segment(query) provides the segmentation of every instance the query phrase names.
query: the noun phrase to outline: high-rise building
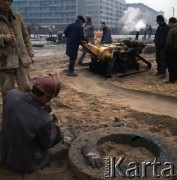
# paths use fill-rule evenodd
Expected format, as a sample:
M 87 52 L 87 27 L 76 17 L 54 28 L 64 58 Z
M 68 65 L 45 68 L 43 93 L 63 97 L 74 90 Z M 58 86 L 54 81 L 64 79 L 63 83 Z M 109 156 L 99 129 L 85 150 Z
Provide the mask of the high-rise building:
M 110 28 L 117 28 L 120 26 L 120 22 L 119 22 L 125 10 L 125 0 L 87 0 L 83 0 L 82 3 L 82 7 L 85 7 L 83 8 L 79 7 L 78 10 L 79 13 L 83 15 L 88 14 L 90 14 L 92 18 L 94 24 L 96 28 L 99 28 L 100 26 L 100 21 L 104 21 Z
M 23 15 L 25 23 L 28 24 L 37 24 L 43 26 L 54 26 L 60 28 L 64 28 L 70 23 L 75 21 L 76 17 L 80 14 L 84 16 L 87 14 L 90 14 L 92 18 L 94 24 L 96 28 L 100 28 L 100 21 L 104 21 L 110 28 L 118 28 L 120 25 L 119 21 L 121 18 L 125 9 L 125 0 L 70 0 L 15 0 L 13 3 L 13 9 L 19 12 Z

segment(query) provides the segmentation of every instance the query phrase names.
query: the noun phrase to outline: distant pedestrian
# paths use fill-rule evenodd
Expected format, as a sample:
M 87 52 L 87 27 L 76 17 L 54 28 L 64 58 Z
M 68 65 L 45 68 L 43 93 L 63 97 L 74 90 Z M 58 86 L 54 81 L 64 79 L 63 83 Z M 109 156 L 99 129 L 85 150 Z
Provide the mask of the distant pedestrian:
M 164 82 L 169 83 L 175 83 L 177 80 L 177 19 L 173 17 L 172 16 L 169 20 L 169 27 L 170 29 L 168 33 L 166 44 L 166 56 L 167 66 L 169 74 L 169 80 Z
M 160 76 L 161 78 L 165 78 L 166 76 L 166 67 L 165 52 L 165 48 L 167 36 L 169 29 L 168 25 L 164 22 L 164 17 L 162 15 L 158 15 L 156 19 L 158 25 L 159 25 L 156 31 L 155 35 L 154 44 L 155 42 L 156 52 L 156 56 L 157 70 L 157 74 L 156 72 L 155 76 Z
M 38 40 L 38 27 L 36 25 L 34 28 L 34 39 L 37 38 Z
M 69 61 L 68 76 L 76 76 L 78 75 L 74 73 L 75 60 L 76 60 L 79 47 L 80 41 L 83 40 L 88 42 L 85 36 L 84 35 L 83 23 L 85 23 L 85 19 L 80 15 L 78 15 L 76 21 L 73 23 L 68 25 L 66 29 L 64 30 L 64 34 L 67 38 L 67 42 L 66 53 L 69 57 Z
M 85 31 L 85 35 L 89 43 L 90 42 L 92 44 L 94 44 L 94 26 L 92 22 L 91 16 L 87 14 L 86 16 Z M 82 64 L 82 62 L 87 52 L 87 50 L 85 49 L 83 49 L 83 53 L 80 58 L 78 62 L 81 66 Z
M 139 31 L 137 31 L 135 36 L 135 40 L 138 40 L 139 38 Z
M 29 24 L 27 27 L 27 29 L 28 33 L 31 38 L 31 28 Z
M 111 44 L 112 42 L 111 32 L 110 31 L 108 27 L 107 27 L 105 22 L 103 22 L 102 21 L 101 26 L 103 30 L 103 34 L 101 40 L 101 44 Z
M 152 32 L 152 28 L 150 24 L 148 27 L 148 40 L 152 39 L 151 38 Z
M 148 31 L 148 26 L 147 24 L 144 30 L 144 35 L 142 39 L 145 40 L 146 40 L 146 38 Z
M 49 37 L 52 37 L 52 28 L 50 27 L 48 27 L 48 33 Z

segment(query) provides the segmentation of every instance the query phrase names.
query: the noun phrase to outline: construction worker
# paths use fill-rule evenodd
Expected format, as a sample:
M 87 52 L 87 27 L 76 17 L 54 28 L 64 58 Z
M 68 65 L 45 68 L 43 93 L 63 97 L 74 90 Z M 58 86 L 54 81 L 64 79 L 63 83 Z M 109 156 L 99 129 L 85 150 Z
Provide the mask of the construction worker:
M 52 37 L 52 28 L 50 27 L 48 27 L 48 33 L 49 37 Z
M 43 167 L 49 163 L 48 149 L 57 143 L 61 140 L 61 136 L 55 116 L 49 115 L 50 111 L 49 108 L 46 108 L 46 104 L 54 98 L 57 97 L 61 88 L 61 83 L 54 76 L 50 75 L 44 75 L 39 77 L 34 84 L 31 92 L 26 93 L 15 89 L 8 92 L 4 100 L 3 107 L 2 124 L 1 155 L 2 160 L 1 161 L 18 170 L 27 172 L 31 172 L 35 170 L 39 169 Z
M 10 8 L 12 4 L 13 0 L 0 0 L 0 88 L 2 91 L 2 98 L 4 98 L 8 90 L 10 90 L 14 88 L 15 77 L 16 79 L 18 87 L 21 91 L 30 91 L 31 89 L 30 83 L 29 68 L 30 64 L 34 62 L 34 54 L 29 34 L 22 20 L 22 18 L 20 14 L 16 12 L 13 12 Z
M 85 19 L 80 15 L 78 15 L 76 21 L 73 23 L 68 25 L 64 32 L 64 34 L 67 38 L 67 42 L 66 53 L 69 57 L 69 66 L 67 75 L 70 76 L 76 76 L 78 75 L 74 73 L 75 60 L 76 60 L 79 47 L 80 41 L 81 40 L 87 41 L 88 42 L 85 36 L 84 35 L 84 30 L 82 26 L 84 22 L 85 24 Z
M 148 27 L 148 40 L 150 40 L 151 39 L 152 31 L 153 30 L 150 24 Z
M 156 72 L 155 76 L 160 76 L 161 78 L 165 78 L 166 76 L 166 68 L 165 51 L 165 46 L 168 32 L 169 28 L 167 24 L 164 21 L 164 17 L 162 15 L 158 15 L 156 18 L 157 24 L 159 25 L 156 31 L 154 41 L 156 49 L 156 56 L 157 70 L 157 74 Z
M 146 38 L 148 31 L 148 25 L 146 25 L 146 27 L 144 29 L 144 36 L 141 38 L 144 40 L 146 40 Z
M 107 27 L 105 22 L 103 22 L 102 21 L 101 26 L 103 30 L 103 34 L 101 40 L 101 44 L 111 44 L 112 43 L 112 39 L 110 31 L 108 27 Z
M 86 16 L 85 31 L 85 35 L 89 43 L 90 42 L 92 44 L 94 44 L 94 27 L 92 21 L 91 16 L 87 14 Z M 78 62 L 79 65 L 82 65 L 82 62 L 87 52 L 84 48 L 83 51 L 83 53 L 80 58 Z
M 168 33 L 166 44 L 166 56 L 167 66 L 169 74 L 169 80 L 165 80 L 165 83 L 175 83 L 177 80 L 177 19 L 175 17 L 171 17 L 169 20 L 169 27 L 170 29 Z

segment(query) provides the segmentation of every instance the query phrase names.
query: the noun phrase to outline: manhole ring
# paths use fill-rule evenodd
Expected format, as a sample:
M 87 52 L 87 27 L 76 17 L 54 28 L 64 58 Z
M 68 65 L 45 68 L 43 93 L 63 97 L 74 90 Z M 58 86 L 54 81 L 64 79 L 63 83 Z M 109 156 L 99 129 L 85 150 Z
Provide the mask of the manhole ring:
M 111 127 L 107 127 L 109 128 L 102 128 L 91 131 L 81 135 L 73 141 L 69 150 L 69 157 L 71 165 L 71 169 L 73 173 L 77 178 L 79 180 L 83 180 L 91 179 L 95 180 L 108 179 L 104 177 L 105 173 L 105 167 L 92 169 L 93 168 L 87 165 L 86 166 L 85 160 L 82 154 L 81 153 L 81 147 L 86 144 L 101 144 L 105 142 L 110 141 L 114 142 L 118 144 L 124 144 L 131 145 L 137 147 L 144 147 L 154 154 L 157 159 L 157 161 L 161 163 L 170 162 L 175 165 L 175 162 L 177 158 L 175 154 L 172 151 L 168 144 L 159 138 L 151 134 L 145 134 L 145 133 L 127 128 Z M 121 176 L 118 178 L 121 179 Z

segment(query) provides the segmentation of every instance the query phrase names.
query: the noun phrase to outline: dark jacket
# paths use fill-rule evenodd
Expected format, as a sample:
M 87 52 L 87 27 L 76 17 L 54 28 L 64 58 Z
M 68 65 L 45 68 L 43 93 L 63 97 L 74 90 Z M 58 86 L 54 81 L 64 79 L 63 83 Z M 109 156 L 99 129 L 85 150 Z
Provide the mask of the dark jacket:
M 29 93 L 23 93 L 17 90 L 11 90 L 6 96 L 3 105 L 3 111 L 2 120 L 3 118 L 2 127 L 2 143 L 1 148 L 2 161 L 8 164 L 14 168 L 20 170 L 29 171 L 29 172 L 40 168 L 47 164 L 49 161 L 48 153 L 47 149 L 57 143 L 61 139 L 59 133 L 54 126 L 52 119 L 49 116 L 48 112 L 46 112 L 36 99 Z
M 166 42 L 167 37 L 169 29 L 168 25 L 164 22 L 164 23 L 157 28 L 155 35 L 154 44 L 155 42 L 155 47 L 158 48 L 165 48 Z
M 66 54 L 70 57 L 78 56 L 77 55 L 80 42 L 80 40 L 86 40 L 85 36 L 84 35 L 84 30 L 82 26 L 77 19 L 76 22 L 73 23 L 68 25 L 65 31 L 64 32 L 65 36 L 67 37 L 67 41 Z
M 108 44 L 112 43 L 112 40 L 110 30 L 106 27 L 104 27 L 103 30 L 103 35 L 101 40 L 101 44 Z

